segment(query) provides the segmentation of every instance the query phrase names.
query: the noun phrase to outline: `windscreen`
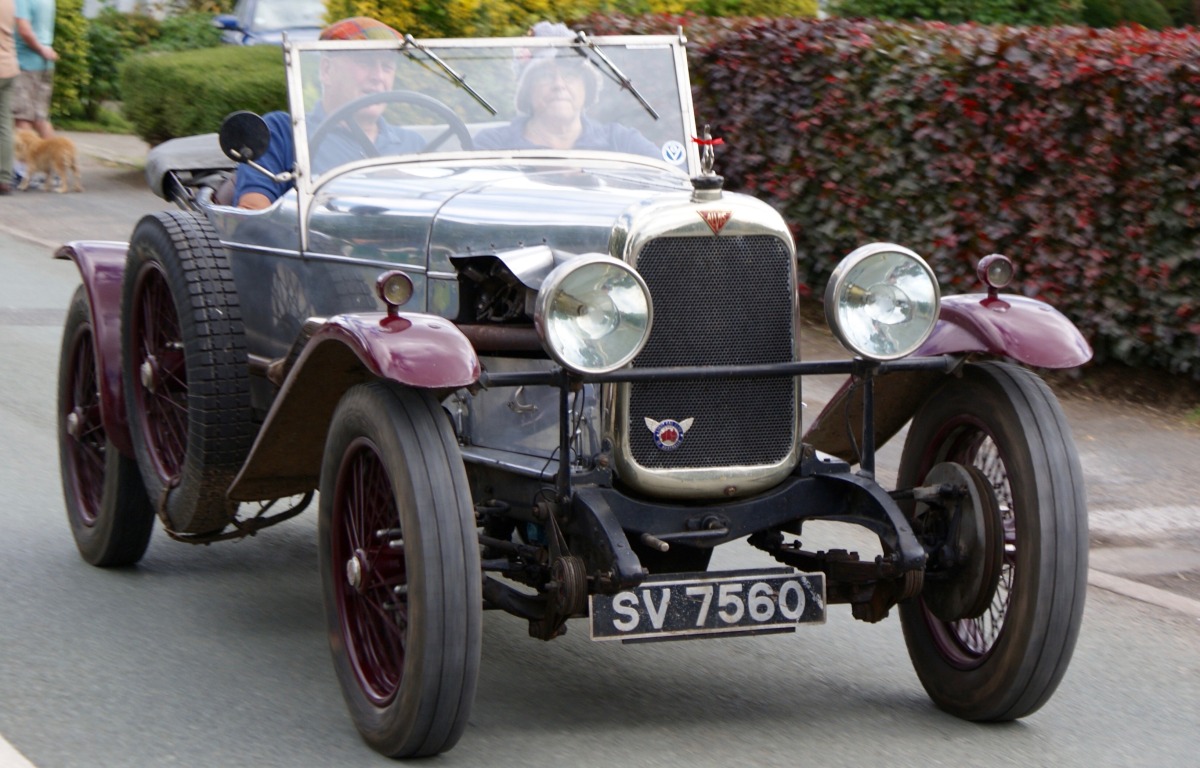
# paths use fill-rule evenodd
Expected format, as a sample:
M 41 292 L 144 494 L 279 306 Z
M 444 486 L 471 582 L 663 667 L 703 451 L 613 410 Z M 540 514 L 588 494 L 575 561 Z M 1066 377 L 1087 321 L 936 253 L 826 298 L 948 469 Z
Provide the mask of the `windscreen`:
M 690 136 L 690 95 L 685 93 L 678 48 L 670 43 L 606 43 L 526 41 L 443 41 L 384 48 L 378 43 L 325 44 L 316 50 L 302 45 L 293 70 L 293 110 L 302 109 L 305 117 L 296 138 L 299 153 L 306 157 L 314 178 L 359 159 L 460 151 L 611 152 L 647 157 L 686 169 Z

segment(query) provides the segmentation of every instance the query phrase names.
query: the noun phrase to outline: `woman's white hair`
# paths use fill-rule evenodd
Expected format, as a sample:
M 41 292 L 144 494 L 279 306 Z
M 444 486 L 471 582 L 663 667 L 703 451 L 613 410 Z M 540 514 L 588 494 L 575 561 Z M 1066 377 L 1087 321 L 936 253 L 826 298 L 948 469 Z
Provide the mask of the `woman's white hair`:
M 525 115 L 531 114 L 530 91 L 532 79 L 531 74 L 544 67 L 556 64 L 564 64 L 568 66 L 578 66 L 583 74 L 586 91 L 585 106 L 596 104 L 602 84 L 602 80 L 596 68 L 574 52 L 555 48 L 539 48 L 534 50 L 528 58 L 518 63 L 518 81 L 516 89 L 515 103 L 518 112 Z M 575 33 L 564 23 L 541 21 L 530 27 L 528 35 L 539 37 L 574 37 Z

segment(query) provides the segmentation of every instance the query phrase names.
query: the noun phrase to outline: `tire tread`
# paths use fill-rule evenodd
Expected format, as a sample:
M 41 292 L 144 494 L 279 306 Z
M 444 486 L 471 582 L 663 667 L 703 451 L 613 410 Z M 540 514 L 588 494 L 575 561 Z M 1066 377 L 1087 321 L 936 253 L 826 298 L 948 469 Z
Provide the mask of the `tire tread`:
M 178 486 L 168 491 L 165 513 L 174 530 L 193 534 L 223 529 L 237 508 L 225 498 L 225 491 L 249 452 L 255 433 L 250 404 L 250 389 L 245 336 L 235 279 L 225 249 L 209 222 L 198 214 L 182 211 L 161 211 L 143 217 L 135 229 L 131 242 L 125 292 L 126 308 L 132 306 L 133 283 L 139 268 L 148 260 L 156 260 L 164 271 L 175 307 L 184 344 L 184 356 L 188 379 L 188 408 L 186 450 Z M 162 483 L 147 455 L 148 449 L 135 420 L 140 418 L 136 398 L 128 387 L 126 399 L 142 474 L 152 497 L 159 498 L 163 494 Z M 134 340 L 130 339 L 128 321 L 123 331 L 126 378 L 134 381 L 131 358 Z

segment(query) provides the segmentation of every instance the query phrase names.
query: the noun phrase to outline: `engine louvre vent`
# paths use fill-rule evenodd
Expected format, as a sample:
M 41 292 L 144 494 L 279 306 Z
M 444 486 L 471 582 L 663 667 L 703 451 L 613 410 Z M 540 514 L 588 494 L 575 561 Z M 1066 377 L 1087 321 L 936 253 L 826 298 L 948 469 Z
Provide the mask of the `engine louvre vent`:
M 760 364 L 790 362 L 794 355 L 794 285 L 788 248 L 775 236 L 751 236 L 687 238 L 667 237 L 648 242 L 638 255 L 637 267 L 650 289 L 654 304 L 654 323 L 649 341 L 634 363 L 634 367 Z M 786 457 L 796 441 L 796 388 L 790 377 L 731 381 L 665 382 L 629 384 L 629 455 L 638 465 L 651 470 L 695 469 L 776 464 Z M 654 421 L 695 419 L 675 450 L 660 450 L 644 420 L 648 417 Z

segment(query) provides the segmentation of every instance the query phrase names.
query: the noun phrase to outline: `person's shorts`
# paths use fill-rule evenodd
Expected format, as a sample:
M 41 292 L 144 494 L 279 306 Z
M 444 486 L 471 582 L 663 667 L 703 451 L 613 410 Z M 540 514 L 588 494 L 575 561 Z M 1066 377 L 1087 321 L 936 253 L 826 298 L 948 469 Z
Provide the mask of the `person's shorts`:
M 21 70 L 14 82 L 12 100 L 13 119 L 32 122 L 49 120 L 53 75 L 53 70 L 48 69 L 39 71 Z

